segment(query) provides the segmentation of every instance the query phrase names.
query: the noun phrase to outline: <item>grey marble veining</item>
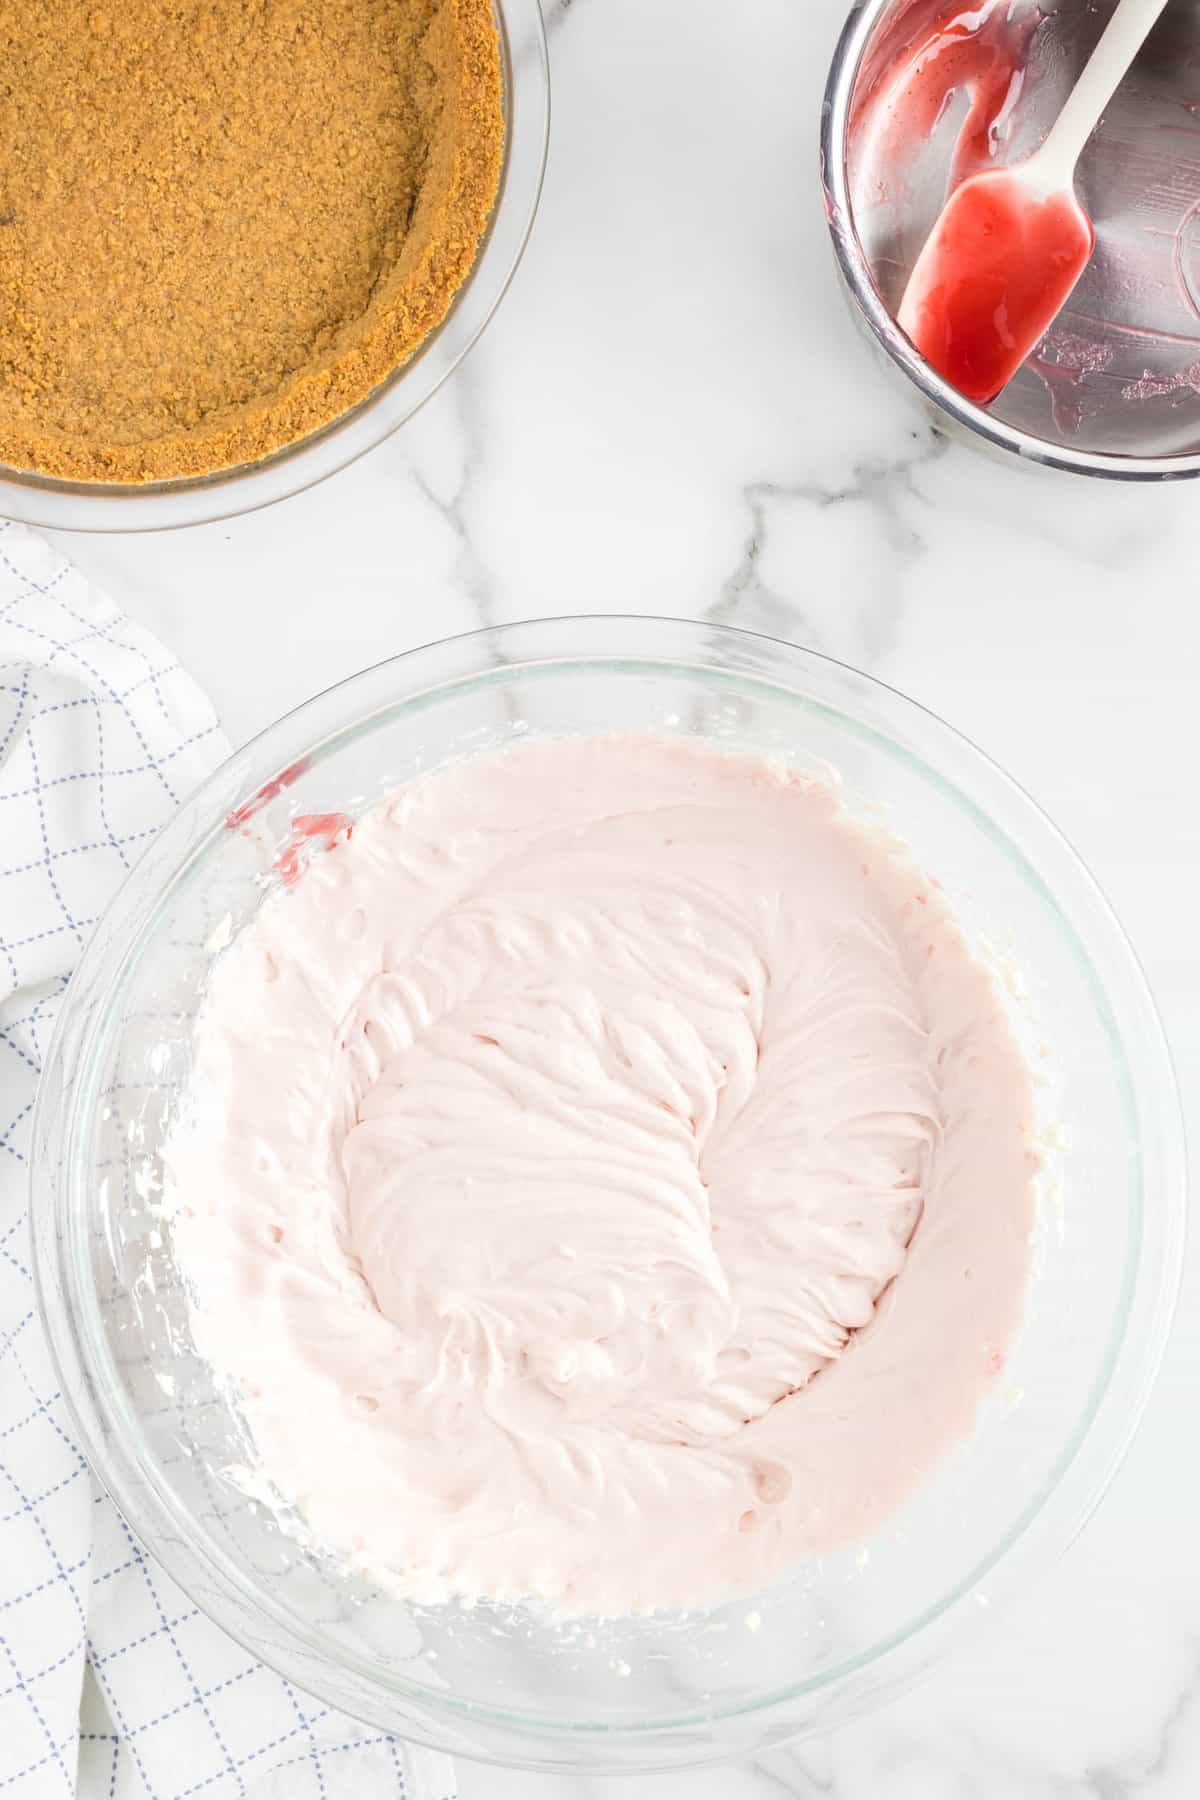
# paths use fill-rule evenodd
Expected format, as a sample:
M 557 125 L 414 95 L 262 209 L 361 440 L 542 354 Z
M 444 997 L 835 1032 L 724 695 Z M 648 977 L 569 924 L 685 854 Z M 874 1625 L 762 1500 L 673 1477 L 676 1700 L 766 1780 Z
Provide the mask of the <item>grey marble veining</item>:
M 948 440 L 935 428 L 914 428 L 912 453 L 889 460 L 869 459 L 857 465 L 845 483 L 757 481 L 745 485 L 742 498 L 751 523 L 739 565 L 721 585 L 719 600 L 705 610 L 705 618 L 799 641 L 870 671 L 895 646 L 902 623 L 904 597 L 895 573 L 906 569 L 927 548 L 920 515 L 922 496 L 915 482 L 916 473 L 945 454 Z M 868 544 L 888 575 L 858 607 L 846 607 L 839 583 L 813 583 L 805 564 L 774 545 L 782 525 L 789 541 L 812 530 L 808 508 L 819 514 L 844 510 L 853 522 L 850 528 L 862 546 Z
M 445 409 L 454 428 L 451 436 L 452 452 L 449 457 L 435 458 L 431 467 L 415 448 L 411 468 L 411 481 L 442 520 L 458 549 L 450 571 L 453 586 L 470 608 L 475 626 L 488 626 L 497 622 L 492 572 L 477 545 L 474 532 L 473 503 L 480 479 L 486 471 L 485 454 L 486 438 L 479 385 L 469 363 L 460 369 L 447 395 Z

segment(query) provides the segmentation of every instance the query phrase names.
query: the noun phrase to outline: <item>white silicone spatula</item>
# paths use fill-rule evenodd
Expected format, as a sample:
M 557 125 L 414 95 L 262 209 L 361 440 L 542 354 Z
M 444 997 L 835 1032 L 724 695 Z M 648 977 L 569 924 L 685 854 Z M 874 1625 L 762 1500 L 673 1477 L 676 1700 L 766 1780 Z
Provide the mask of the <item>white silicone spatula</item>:
M 1073 189 L 1076 165 L 1107 104 L 1165 5 L 1167 0 L 1120 0 L 1095 50 L 1040 150 L 1013 168 L 988 171 L 965 180 L 950 197 L 914 267 L 898 315 L 899 324 L 927 361 L 967 398 L 984 405 L 995 399 L 1039 342 L 1075 287 L 1094 250 L 1094 230 Z

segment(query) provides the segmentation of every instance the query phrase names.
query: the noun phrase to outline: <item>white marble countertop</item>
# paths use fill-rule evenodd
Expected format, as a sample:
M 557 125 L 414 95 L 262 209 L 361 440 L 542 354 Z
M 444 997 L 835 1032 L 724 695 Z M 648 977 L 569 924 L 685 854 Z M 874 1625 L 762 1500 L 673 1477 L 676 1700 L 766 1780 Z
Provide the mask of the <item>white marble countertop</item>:
M 719 615 L 836 654 L 896 684 L 965 730 L 1034 793 L 1098 874 L 1143 957 L 1171 1036 L 1191 1118 L 1200 1136 L 1200 979 L 1195 922 L 1200 850 L 1200 642 L 1195 523 L 1198 487 L 1121 487 L 995 465 L 938 437 L 909 395 L 887 387 L 837 294 L 816 181 L 815 133 L 821 87 L 844 1 L 556 0 L 552 23 L 555 123 L 545 199 L 525 263 L 499 315 L 458 376 L 389 444 L 306 496 L 233 522 L 156 537 L 60 537 L 61 546 L 174 648 L 214 697 L 236 740 L 336 678 L 409 646 L 487 621 L 587 610 Z M 1191 1800 L 1200 1790 L 1200 1616 L 1195 1399 L 1200 1383 L 1197 1271 L 1193 1265 L 1165 1369 L 1140 1437 L 1100 1514 L 1054 1574 L 921 1688 L 864 1723 L 751 1768 L 627 1783 L 640 1800 L 829 1796 L 851 1800 Z M 463 1800 L 568 1800 L 592 1787 L 463 1767 Z

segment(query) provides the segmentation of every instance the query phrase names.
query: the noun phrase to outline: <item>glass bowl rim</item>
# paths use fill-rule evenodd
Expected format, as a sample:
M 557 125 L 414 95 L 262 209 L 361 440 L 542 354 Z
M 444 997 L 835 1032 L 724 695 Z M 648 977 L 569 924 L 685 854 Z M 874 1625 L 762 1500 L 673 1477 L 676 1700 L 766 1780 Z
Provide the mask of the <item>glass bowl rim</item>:
M 958 393 L 916 350 L 882 301 L 858 233 L 847 171 L 847 143 L 851 101 L 862 61 L 879 21 L 894 0 L 854 0 L 832 57 L 821 111 L 820 170 L 827 222 L 841 278 L 874 343 L 930 404 L 964 430 L 995 449 L 1018 456 L 1022 461 L 1073 474 L 1122 481 L 1169 481 L 1200 476 L 1200 449 L 1175 455 L 1135 456 L 1061 446 L 1010 424 Z
M 137 1533 L 193 1599 L 198 1576 L 303 1642 L 312 1654 L 423 1713 L 425 1723 L 402 1734 L 447 1748 L 436 1721 L 479 1722 L 544 1742 L 627 1745 L 763 1714 L 812 1695 L 834 1694 L 874 1671 L 876 1680 L 833 1715 L 844 1719 L 905 1686 L 935 1657 L 938 1637 L 963 1616 L 968 1600 L 1003 1567 L 1010 1587 L 1021 1569 L 1064 1551 L 1102 1497 L 1136 1430 L 1164 1351 L 1182 1273 L 1186 1189 L 1182 1121 L 1169 1047 L 1137 957 L 1098 885 L 1063 835 L 1019 785 L 964 735 L 900 691 L 831 657 L 741 628 L 689 620 L 613 614 L 519 621 L 456 635 L 412 649 L 354 674 L 286 713 L 233 754 L 197 788 L 145 853 L 185 846 L 164 883 L 139 897 L 139 862 L 106 911 L 106 920 L 130 911 L 137 922 L 115 950 L 101 949 L 102 927 L 86 947 L 56 1023 L 34 1117 L 30 1210 L 36 1295 L 71 1422 L 97 1474 Z M 397 712 L 435 704 L 447 694 L 547 672 L 602 675 L 608 669 L 690 675 L 703 671 L 830 711 L 877 739 L 973 816 L 1053 909 L 1101 1004 L 1124 1075 L 1140 1150 L 1130 1207 L 1140 1226 L 1123 1275 L 1122 1303 L 1083 1411 L 1045 1482 L 971 1572 L 886 1638 L 831 1668 L 730 1705 L 635 1721 L 562 1720 L 458 1696 L 381 1672 L 369 1657 L 331 1642 L 243 1576 L 236 1563 L 196 1526 L 148 1450 L 103 1332 L 85 1245 L 91 1197 L 78 1120 L 91 1115 L 99 1048 L 112 1000 L 129 976 L 176 884 L 198 873 L 230 810 L 230 777 L 255 767 L 254 785 L 237 795 L 252 800 L 303 757 L 312 762 Z M 1090 912 L 1085 931 L 1116 963 L 1104 979 L 1055 893 L 990 811 L 905 742 L 887 738 L 826 692 L 810 697 L 787 682 L 799 675 L 849 688 L 852 705 L 871 698 L 926 731 L 1012 807 L 1074 880 Z M 110 965 L 83 1037 L 64 1121 L 56 1092 L 74 996 L 92 962 Z M 48 1139 L 66 1144 L 67 1179 L 55 1200 L 39 1147 Z M 1118 1017 L 1139 1020 L 1139 1075 L 1128 1067 L 1113 1009 Z M 467 660 L 467 669 L 429 684 L 422 670 L 445 655 Z M 733 661 L 738 651 L 783 670 L 783 679 L 744 671 Z M 373 683 L 391 696 L 367 711 L 345 704 Z M 1147 1148 L 1159 1166 L 1155 1206 L 1145 1207 Z M 313 736 L 308 721 L 338 709 L 345 715 L 334 728 Z M 546 650 L 511 659 L 508 648 L 531 634 Z M 521 1757 L 525 1766 L 562 1767 L 561 1763 Z M 193 842 L 190 828 L 211 813 L 206 829 Z M 53 1306 L 55 1291 L 68 1298 L 65 1310 Z M 62 1129 L 46 1125 L 52 1108 Z
M 550 122 L 550 69 L 545 24 L 539 0 L 492 0 L 500 40 L 506 128 L 502 168 L 495 201 L 474 261 L 447 312 L 410 357 L 353 407 L 318 429 L 258 461 L 195 477 L 156 483 L 74 482 L 0 465 L 0 509 L 6 515 L 39 528 L 111 534 L 131 534 L 209 524 L 260 510 L 318 485 L 380 445 L 413 418 L 453 374 L 486 330 L 517 273 L 530 237 L 540 201 L 548 153 Z

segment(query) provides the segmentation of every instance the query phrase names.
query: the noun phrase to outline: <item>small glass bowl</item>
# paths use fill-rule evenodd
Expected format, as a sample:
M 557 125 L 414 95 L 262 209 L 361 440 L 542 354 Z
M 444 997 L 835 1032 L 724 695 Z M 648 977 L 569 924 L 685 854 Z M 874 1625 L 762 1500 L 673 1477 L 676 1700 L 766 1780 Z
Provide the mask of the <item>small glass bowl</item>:
M 540 197 L 548 145 L 550 102 L 549 63 L 540 0 L 493 0 L 500 41 L 506 135 L 500 181 L 493 212 L 473 266 L 444 319 L 409 360 L 357 406 L 322 429 L 260 461 L 201 477 L 162 483 L 80 483 L 51 479 L 0 465 L 0 514 L 31 524 L 56 529 L 119 533 L 166 529 L 205 523 L 256 510 L 309 488 L 355 461 L 405 424 L 453 372 L 488 324 L 515 274 L 530 233 Z
M 1040 346 L 992 406 L 968 402 L 921 357 L 894 319 L 912 266 L 944 202 L 958 135 L 968 114 L 967 72 L 957 60 L 941 107 L 898 99 L 894 71 L 917 65 L 913 49 L 952 18 L 943 0 L 854 0 L 831 65 L 822 113 L 821 152 L 826 211 L 840 273 L 857 317 L 886 364 L 913 384 L 946 428 L 981 447 L 1073 473 L 1123 480 L 1167 480 L 1200 475 L 1200 199 L 1181 174 L 1200 157 L 1200 125 L 1195 106 L 1200 57 L 1192 8 L 1167 9 L 1079 161 L 1077 190 L 1097 228 L 1097 248 L 1078 286 Z M 996 164 L 1019 161 L 1038 146 L 1094 48 L 1116 0 L 1039 7 L 1036 0 L 1013 0 L 1006 7 L 961 9 L 971 31 L 1026 36 L 990 148 Z M 927 71 L 952 62 L 928 57 Z
M 229 759 L 160 834 L 102 921 L 77 970 L 48 1056 L 34 1127 L 32 1228 L 40 1303 L 79 1441 L 133 1528 L 194 1600 L 247 1647 L 324 1702 L 380 1727 L 469 1756 L 542 1768 L 614 1772 L 686 1766 L 826 1729 L 878 1701 L 942 1655 L 973 1617 L 1067 1546 L 1100 1496 L 1131 1436 L 1162 1353 L 1181 1268 L 1185 1177 L 1179 1108 L 1163 1033 L 1135 958 L 1091 876 L 1029 798 L 961 736 L 894 691 L 813 653 L 725 627 L 638 618 L 595 618 L 505 626 L 424 648 L 362 673 L 287 716 Z M 259 905 L 297 813 L 361 812 L 398 783 L 447 760 L 530 737 L 647 730 L 780 756 L 799 768 L 838 768 L 852 809 L 879 811 L 948 890 L 965 930 L 981 946 L 1010 944 L 1058 1065 L 1046 1102 L 1065 1143 L 1062 1194 L 1046 1191 L 1027 1321 L 974 1433 L 867 1545 L 812 1561 L 753 1599 L 690 1614 L 555 1624 L 528 1607 L 407 1606 L 308 1550 L 228 1474 L 251 1453 L 237 1408 L 193 1349 L 185 1291 L 161 1209 L 161 1148 L 189 1070 L 190 1028 L 214 956 Z

